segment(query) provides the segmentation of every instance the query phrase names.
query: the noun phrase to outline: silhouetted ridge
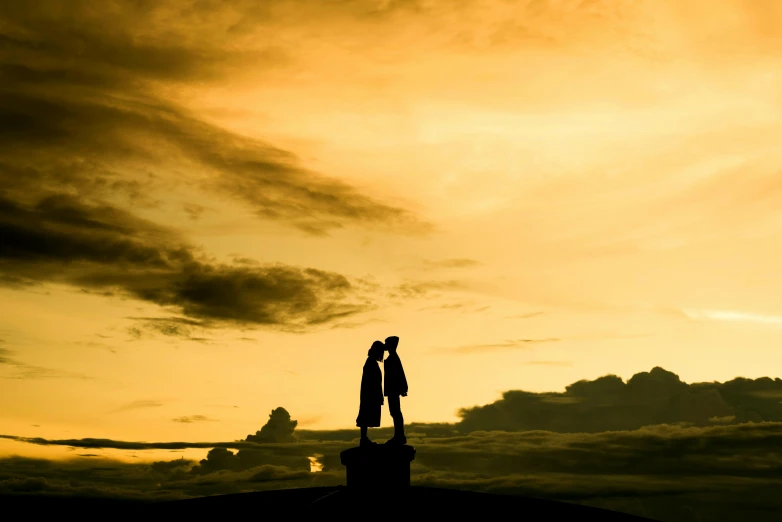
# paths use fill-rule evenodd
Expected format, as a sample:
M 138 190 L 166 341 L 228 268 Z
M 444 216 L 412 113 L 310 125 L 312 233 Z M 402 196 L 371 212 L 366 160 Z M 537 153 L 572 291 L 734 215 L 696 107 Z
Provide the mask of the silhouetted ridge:
M 264 510 L 275 512 L 284 512 L 295 506 L 300 512 L 319 516 L 333 515 L 342 520 L 364 520 L 378 518 L 382 520 L 408 518 L 416 521 L 423 515 L 439 517 L 449 516 L 461 521 L 466 516 L 483 516 L 507 513 L 534 519 L 571 520 L 576 517 L 609 522 L 642 521 L 649 519 L 607 510 L 575 504 L 525 497 L 440 488 L 420 487 L 414 486 L 390 492 L 382 489 L 369 494 L 364 490 L 338 486 L 212 496 L 164 503 L 149 507 L 157 513 L 187 516 L 197 514 L 201 516 L 213 514 L 222 516 L 231 512 L 250 512 L 262 505 Z

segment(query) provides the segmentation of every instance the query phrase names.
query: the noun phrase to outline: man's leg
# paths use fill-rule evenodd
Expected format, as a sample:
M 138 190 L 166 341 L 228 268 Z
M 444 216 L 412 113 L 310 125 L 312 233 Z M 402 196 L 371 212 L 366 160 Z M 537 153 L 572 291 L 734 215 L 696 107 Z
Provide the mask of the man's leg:
M 394 438 L 403 443 L 406 442 L 404 431 L 404 419 L 401 411 L 400 396 L 398 395 L 388 396 L 389 410 L 394 423 Z

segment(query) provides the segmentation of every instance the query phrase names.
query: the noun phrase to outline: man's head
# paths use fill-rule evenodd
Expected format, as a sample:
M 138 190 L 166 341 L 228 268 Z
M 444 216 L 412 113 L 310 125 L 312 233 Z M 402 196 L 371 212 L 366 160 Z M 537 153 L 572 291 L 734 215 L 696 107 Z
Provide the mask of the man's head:
M 391 336 L 385 339 L 385 349 L 389 351 L 389 353 L 395 353 L 397 349 L 399 341 L 399 337 L 395 336 Z
M 385 348 L 384 344 L 380 341 L 374 341 L 374 342 L 368 352 L 369 357 L 381 362 L 383 359 Z

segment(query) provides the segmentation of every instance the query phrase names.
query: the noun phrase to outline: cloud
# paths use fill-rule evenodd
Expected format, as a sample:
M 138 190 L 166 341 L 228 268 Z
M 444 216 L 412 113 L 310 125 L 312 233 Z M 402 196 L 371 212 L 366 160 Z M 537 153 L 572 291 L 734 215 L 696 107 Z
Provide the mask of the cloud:
M 208 208 L 198 204 L 192 203 L 183 203 L 183 208 L 188 215 L 191 220 L 198 220 L 205 211 L 209 209 Z
M 431 280 L 429 281 L 407 282 L 399 285 L 389 293 L 389 297 L 394 298 L 412 299 L 413 298 L 429 298 L 438 297 L 441 295 L 433 292 L 437 291 L 456 291 L 468 289 L 468 285 L 464 282 L 456 280 L 447 280 L 443 281 L 437 280 Z
M 162 402 L 154 400 L 138 400 L 121 406 L 114 410 L 113 409 L 113 413 L 136 410 L 139 409 L 154 408 L 163 406 Z
M 239 442 L 144 442 L 122 441 L 107 439 L 46 439 L 37 437 L 32 438 L 9 435 L 0 435 L 0 438 L 26 443 L 45 446 L 61 446 L 97 449 L 101 448 L 127 450 L 138 450 L 159 449 L 178 450 L 192 448 L 228 448 L 239 449 L 256 447 L 255 443 Z
M 172 419 L 173 422 L 182 423 L 212 422 L 217 421 L 217 419 L 213 419 L 203 415 L 192 415 L 190 416 L 185 416 L 179 417 Z
M 342 328 L 347 329 L 352 329 L 357 328 L 363 326 L 367 324 L 378 323 L 384 323 L 388 322 L 388 320 L 377 318 L 367 318 L 367 319 L 352 321 L 342 321 L 333 323 L 331 326 L 332 329 L 338 329 Z M 374 306 L 373 309 L 377 309 Z
M 463 409 L 460 424 L 407 424 L 408 441 L 418 450 L 411 469 L 413 485 L 515 494 L 575 502 L 665 520 L 693 520 L 694 513 L 707 519 L 741 520 L 749 500 L 763 520 L 773 520 L 778 512 L 778 491 L 782 460 L 776 449 L 782 441 L 782 379 L 736 379 L 723 383 L 684 383 L 674 374 L 658 367 L 637 374 L 626 382 L 613 375 L 573 383 L 562 393 L 536 393 L 512 390 L 492 405 Z M 210 451 L 198 464 L 183 460 L 128 465 L 97 458 L 55 462 L 15 458 L 0 460 L 0 492 L 75 495 L 103 495 L 116 497 L 163 499 L 267 489 L 344 484 L 344 468 L 339 461 L 339 452 L 358 443 L 356 429 L 325 431 L 299 430 L 284 408 L 274 409 L 265 427 L 244 440 L 229 442 L 136 442 L 96 439 L 53 440 L 2 435 L 6 439 L 26 443 L 81 448 L 111 448 L 129 450 L 202 448 Z M 391 437 L 391 427 L 373 430 L 377 438 Z M 323 471 L 311 473 L 314 455 Z
M 778 512 L 778 490 L 782 459 L 776 450 L 782 440 L 782 423 L 750 423 L 739 425 L 708 427 L 655 426 L 631 431 L 592 433 L 556 433 L 543 431 L 511 432 L 493 431 L 454 436 L 428 436 L 411 440 L 417 451 L 411 470 L 412 485 L 512 494 L 574 502 L 627 512 L 660 520 L 691 521 L 694 513 L 706 520 L 745 520 L 749 502 L 758 520 L 773 520 Z M 15 457 L 0 459 L 0 492 L 100 496 L 158 500 L 257 490 L 345 484 L 344 468 L 339 462 L 339 451 L 355 444 L 355 440 L 343 443 L 325 442 L 268 445 L 267 451 L 235 453 L 226 449 L 212 449 L 200 465 L 186 459 L 130 464 L 97 458 L 56 461 Z M 323 472 L 310 473 L 310 457 L 322 454 Z
M 167 94 L 189 83 L 234 80 L 251 62 L 258 73 L 286 66 L 291 58 L 269 37 L 260 41 L 267 20 L 247 4 L 227 6 L 164 2 L 145 10 L 123 2 L 98 8 L 76 0 L 66 12 L 51 4 L 1 10 L 3 54 L 0 60 L 3 82 L 0 99 L 0 206 L 0 284 L 24 290 L 48 282 L 63 283 L 107 297 L 131 297 L 152 302 L 188 318 L 211 321 L 210 326 L 239 323 L 301 331 L 346 319 L 373 307 L 369 301 L 352 302 L 353 284 L 340 274 L 310 268 L 267 263 L 233 265 L 214 262 L 174 230 L 137 216 L 137 209 L 163 206 L 154 195 L 173 193 L 178 186 L 241 202 L 254 214 L 319 236 L 346 226 L 379 227 L 397 232 L 419 234 L 432 228 L 406 209 L 383 203 L 340 180 L 303 168 L 295 155 L 270 144 L 222 129 L 172 101 Z M 158 333 L 183 337 L 185 326 L 160 323 Z M 178 204 L 195 219 L 206 207 L 184 200 Z M 259 37 L 248 38 L 237 28 L 250 21 L 259 26 L 249 29 Z M 124 19 L 123 27 L 110 29 L 112 20 Z
M 427 260 L 423 263 L 430 269 L 445 268 L 466 268 L 478 266 L 482 264 L 478 261 L 467 258 L 456 258 L 452 259 L 447 259 L 436 261 Z
M 308 426 L 314 424 L 316 424 L 324 419 L 323 418 L 322 416 L 311 416 L 313 417 L 301 418 L 298 421 L 298 426 Z
M 138 321 L 137 326 L 131 327 L 131 334 L 135 337 L 142 337 L 142 328 L 146 330 L 161 334 L 167 336 L 188 338 L 192 338 L 191 334 L 194 327 L 203 327 L 205 322 L 181 317 L 165 317 L 161 318 L 141 317 L 129 317 L 130 319 Z
M 17 195 L 28 191 L 27 200 L 44 192 L 74 191 L 84 197 L 111 196 L 121 193 L 139 202 L 172 180 L 147 169 L 153 163 L 166 172 L 186 170 L 192 173 L 181 181 L 243 202 L 259 217 L 291 225 L 309 234 L 321 235 L 345 226 L 379 226 L 402 232 L 421 233 L 430 227 L 408 211 L 374 200 L 346 183 L 301 167 L 295 155 L 266 143 L 224 130 L 203 120 L 166 98 L 164 87 L 236 77 L 244 68 L 241 63 L 253 63 L 253 69 L 273 69 L 286 62 L 282 51 L 232 41 L 230 30 L 216 37 L 215 27 L 234 15 L 229 8 L 212 7 L 213 13 L 168 3 L 144 13 L 125 3 L 99 9 L 76 1 L 66 14 L 49 5 L 5 11 L 3 41 L 6 51 L 0 61 L 4 82 L 0 111 L 3 140 L 0 184 Z M 196 218 L 203 208 L 186 204 L 186 211 Z M 122 18 L 127 25 L 109 30 L 111 21 Z M 135 166 L 147 175 L 132 175 Z M 182 25 L 189 18 L 193 26 Z
M 84 380 L 93 380 L 93 377 L 81 373 L 26 364 L 20 363 L 12 364 L 16 372 L 6 378 L 15 379 L 60 379 L 62 378 Z
M 248 435 L 245 440 L 248 441 L 262 443 L 268 443 L 273 442 L 278 443 L 295 442 L 294 431 L 299 422 L 292 420 L 290 415 L 285 408 L 279 407 L 271 411 L 268 422 L 258 431 L 254 434 Z
M 722 383 L 683 383 L 675 373 L 656 367 L 649 372 L 639 372 L 626 382 L 616 375 L 607 375 L 594 380 L 582 380 L 567 386 L 564 392 L 535 393 L 518 390 L 504 392 L 501 399 L 490 404 L 460 410 L 461 422 L 457 424 L 462 432 L 481 430 L 545 430 L 568 433 L 639 429 L 644 426 L 666 423 L 699 426 L 712 426 L 717 422 L 729 422 L 733 424 L 767 421 L 782 422 L 782 380 L 766 378 L 752 379 L 738 378 Z
M 558 338 L 545 338 L 541 339 L 512 339 L 499 343 L 468 345 L 461 346 L 453 348 L 441 348 L 436 351 L 452 353 L 465 354 L 481 353 L 489 351 L 493 351 L 513 349 L 523 349 L 528 348 L 533 344 L 557 342 L 562 340 Z
M 369 309 L 369 304 L 349 302 L 353 287 L 346 277 L 332 272 L 274 264 L 251 266 L 238 266 L 214 263 L 177 237 L 176 233 L 111 206 L 86 204 L 72 196 L 59 195 L 47 197 L 30 207 L 0 197 L 0 232 L 5 236 L 0 251 L 0 270 L 32 279 L 62 282 L 88 289 L 112 290 L 166 307 L 172 307 L 190 318 L 188 322 L 178 318 L 145 320 L 145 326 L 167 335 L 182 335 L 193 323 L 192 319 L 273 326 L 299 330 L 345 318 Z
M 423 307 L 418 309 L 418 311 L 433 310 L 458 310 L 463 309 L 470 304 L 468 303 L 446 303 L 446 304 L 430 306 Z
M 418 309 L 418 311 L 433 310 L 438 310 L 457 311 L 462 314 L 470 314 L 483 312 L 491 308 L 490 306 L 480 306 L 476 308 L 474 302 L 469 301 L 465 302 L 446 303 L 439 305 L 428 306 Z
M 51 379 L 66 378 L 84 380 L 90 380 L 93 378 L 81 373 L 27 364 L 11 357 L 12 351 L 4 348 L 0 348 L 0 365 L 12 370 L 13 372 L 1 378 L 12 379 Z
M 521 314 L 509 316 L 504 317 L 510 319 L 525 319 L 534 317 L 545 314 L 543 313 L 545 312 L 530 312 L 532 313 Z

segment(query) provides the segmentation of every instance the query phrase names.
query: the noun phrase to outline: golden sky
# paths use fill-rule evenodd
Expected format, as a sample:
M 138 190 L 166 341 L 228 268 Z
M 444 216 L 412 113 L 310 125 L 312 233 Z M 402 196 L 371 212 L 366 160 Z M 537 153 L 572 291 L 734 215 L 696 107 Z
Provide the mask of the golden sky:
M 559 390 L 576 380 L 614 373 L 624 378 L 659 365 L 689 382 L 778 375 L 782 359 L 782 276 L 778 267 L 782 249 L 782 103 L 782 3 L 770 0 L 233 1 L 10 3 L 0 8 L 0 279 L 0 431 L 25 436 L 138 440 L 233 440 L 260 429 L 272 408 L 284 406 L 304 429 L 354 427 L 362 365 L 372 341 L 396 334 L 411 391 L 402 403 L 406 421 L 455 421 L 457 408 L 494 401 L 504 389 Z M 23 451 L 6 441 L 0 451 Z

